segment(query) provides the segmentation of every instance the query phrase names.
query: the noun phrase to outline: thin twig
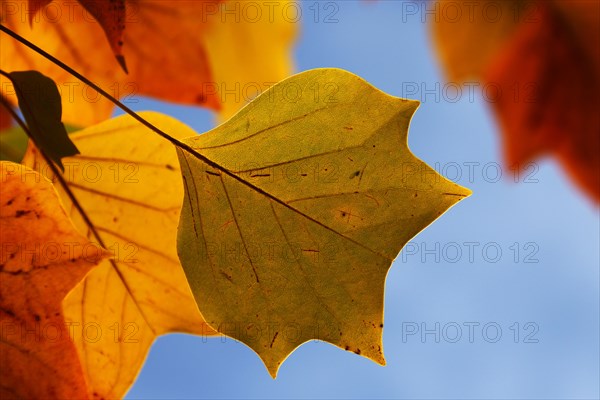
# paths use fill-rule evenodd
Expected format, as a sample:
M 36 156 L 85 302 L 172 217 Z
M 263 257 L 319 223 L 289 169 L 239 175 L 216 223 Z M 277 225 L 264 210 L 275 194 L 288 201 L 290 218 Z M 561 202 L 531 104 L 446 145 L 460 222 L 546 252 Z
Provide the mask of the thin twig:
M 0 24 L 0 30 L 31 49 L 87 84 L 135 119 L 142 124 L 170 142 L 177 147 L 189 153 L 209 166 L 220 171 L 245 186 L 286 208 L 331 231 L 341 236 L 341 234 L 325 224 L 294 207 L 261 188 L 247 181 L 228 169 L 202 155 L 190 146 L 170 136 L 137 114 L 108 93 L 76 71 L 64 63 L 3 25 L 4 24 Z M 365 246 L 351 239 L 355 243 L 365 248 Z
M 0 97 L 0 104 L 5 107 L 12 117 L 33 142 L 45 161 L 51 169 L 53 174 L 59 182 L 62 187 L 92 233 L 94 237 L 102 247 L 106 248 L 96 229 L 71 190 L 59 169 L 40 146 L 36 142 L 29 129 L 25 123 L 15 111 L 11 105 L 2 97 Z
M 93 82 L 69 66 L 39 47 L 29 41 L 11 30 L 2 24 L 0 24 L 0 30 L 31 49 L 44 57 L 64 70 L 77 78 L 87 85 L 91 87 L 114 104 L 139 122 L 176 146 L 181 148 L 195 155 L 203 157 L 192 148 L 186 144 L 172 137 L 146 120 Z M 222 170 L 222 167 L 217 168 Z
M 207 158 L 188 145 L 172 137 L 139 115 L 100 87 L 78 72 L 69 66 L 47 52 L 11 30 L 2 24 L 0 24 L 0 30 L 31 49 L 44 57 L 53 63 L 91 87 L 103 96 L 143 125 L 178 147 L 193 155 L 210 166 L 223 172 L 237 180 L 247 185 L 254 186 L 240 178 L 235 174 L 224 167 Z
M 54 175 L 69 198 L 71 202 L 78 212 L 94 238 L 102 248 L 107 249 L 106 245 L 89 217 L 75 196 L 58 167 L 52 161 L 45 153 L 41 147 L 39 147 L 25 123 L 14 110 L 8 101 L 0 96 L 0 104 L 5 107 L 12 117 L 25 132 L 29 138 L 33 141 L 47 165 L 48 164 Z M 115 272 L 122 282 L 129 295 L 134 299 L 134 303 L 137 305 L 133 292 L 117 264 L 118 260 L 111 258 L 107 260 L 111 265 Z M 155 333 L 154 329 L 150 324 L 142 308 L 138 306 L 140 314 L 148 324 L 151 330 Z

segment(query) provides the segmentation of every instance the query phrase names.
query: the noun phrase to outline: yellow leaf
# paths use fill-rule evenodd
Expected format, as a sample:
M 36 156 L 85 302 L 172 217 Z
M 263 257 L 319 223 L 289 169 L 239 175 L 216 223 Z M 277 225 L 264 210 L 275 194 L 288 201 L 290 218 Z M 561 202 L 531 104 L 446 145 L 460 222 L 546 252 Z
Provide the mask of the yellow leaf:
M 95 265 L 107 255 L 102 249 L 78 233 L 61 206 L 58 196 L 51 183 L 37 173 L 18 164 L 2 161 L 0 165 L 0 180 L 2 189 L 0 199 L 0 364 L 2 371 L 0 375 L 0 399 L 24 398 L 83 398 L 87 397 L 85 380 L 73 341 L 73 333 L 66 324 L 61 309 L 61 303 L 64 297 L 85 275 Z
M 407 145 L 408 124 L 419 102 L 388 96 L 351 73 L 335 69 L 318 69 L 296 75 L 271 88 L 226 123 L 205 134 L 184 140 L 197 154 L 178 149 L 186 189 L 179 231 L 178 252 L 196 300 L 207 322 L 218 331 L 244 342 L 260 356 L 270 373 L 275 376 L 282 362 L 297 346 L 311 339 L 320 339 L 384 364 L 382 345 L 384 282 L 390 265 L 404 244 L 462 198 L 469 195 L 470 191 L 443 178 L 410 152 Z
M 150 96 L 177 103 L 204 106 L 216 110 L 223 109 L 225 116 L 229 116 L 245 103 L 257 85 L 261 90 L 291 74 L 291 46 L 295 37 L 296 26 L 282 11 L 283 6 L 293 1 L 277 2 L 277 12 L 268 13 L 274 2 L 264 1 L 255 2 L 262 13 L 258 20 L 245 12 L 247 4 L 239 1 L 195 0 L 172 3 L 156 0 L 126 1 L 127 13 L 123 52 L 129 71 L 127 76 L 116 63 L 101 26 L 87 14 L 79 4 L 65 0 L 55 0 L 37 13 L 31 27 L 28 21 L 27 0 L 15 1 L 2 0 L 1 19 L 6 26 L 50 53 L 129 106 L 139 102 L 139 96 Z M 8 37 L 3 37 L 0 67 L 7 71 L 35 69 L 54 79 L 63 94 L 63 122 L 79 126 L 88 126 L 109 118 L 114 106 L 96 92 L 32 51 Z M 17 102 L 13 93 L 3 93 L 10 101 Z
M 235 1 L 223 3 L 219 9 L 219 14 L 211 18 L 211 24 L 206 34 L 206 45 L 214 78 L 214 86 L 210 89 L 217 91 L 221 102 L 220 120 L 224 121 L 232 116 L 243 106 L 257 95 L 290 75 L 293 71 L 292 52 L 292 45 L 295 39 L 297 30 L 293 15 L 301 7 L 292 0 L 245 2 Z
M 204 323 L 195 303 L 176 254 L 176 231 L 183 195 L 183 191 L 176 154 L 173 146 L 128 116 L 121 116 L 71 135 L 73 141 L 82 152 L 79 156 L 63 158 L 66 179 L 77 200 L 85 211 L 104 246 L 114 254 L 114 260 L 103 262 L 66 298 L 63 304 L 66 319 L 80 327 L 96 323 L 104 334 L 96 340 L 80 336 L 76 343 L 91 394 L 107 398 L 122 397 L 137 375 L 151 344 L 157 335 L 175 331 L 209 335 L 215 332 Z M 172 118 L 153 113 L 141 113 L 148 121 L 179 138 L 193 135 L 194 131 Z M 95 237 L 61 187 L 56 187 L 77 227 L 91 238 Z M 35 148 L 30 147 L 24 161 L 26 165 L 51 176 Z

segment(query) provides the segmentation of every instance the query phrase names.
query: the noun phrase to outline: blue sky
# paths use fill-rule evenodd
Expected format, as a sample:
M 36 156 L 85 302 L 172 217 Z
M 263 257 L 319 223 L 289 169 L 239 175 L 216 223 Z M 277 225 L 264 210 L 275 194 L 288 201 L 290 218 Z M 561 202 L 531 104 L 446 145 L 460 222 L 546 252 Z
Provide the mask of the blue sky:
M 410 127 L 409 143 L 413 153 L 458 183 L 471 188 L 475 192 L 415 238 L 394 262 L 386 280 L 384 349 L 388 365 L 384 367 L 323 342 L 313 342 L 303 345 L 286 360 L 276 380 L 271 379 L 258 357 L 249 348 L 230 339 L 208 339 L 178 334 L 163 336 L 153 346 L 144 367 L 127 398 L 333 398 L 420 398 L 424 399 L 477 398 L 599 398 L 599 384 L 599 254 L 600 232 L 598 208 L 573 187 L 556 163 L 548 159 L 534 163 L 521 177 L 505 171 L 498 177 L 501 152 L 498 132 L 488 106 L 477 94 L 474 99 L 465 95 L 455 102 L 430 94 L 425 97 L 423 89 L 445 88 L 430 43 L 427 27 L 418 16 L 406 15 L 406 5 L 398 1 L 345 1 L 337 2 L 336 23 L 326 23 L 303 17 L 301 35 L 295 51 L 297 71 L 320 67 L 336 67 L 349 70 L 390 94 L 407 97 L 407 88 L 420 87 L 408 97 L 423 101 Z M 157 110 L 172 115 L 201 132 L 212 128 L 210 112 L 144 100 L 135 108 Z M 304 10 L 315 2 L 304 2 Z

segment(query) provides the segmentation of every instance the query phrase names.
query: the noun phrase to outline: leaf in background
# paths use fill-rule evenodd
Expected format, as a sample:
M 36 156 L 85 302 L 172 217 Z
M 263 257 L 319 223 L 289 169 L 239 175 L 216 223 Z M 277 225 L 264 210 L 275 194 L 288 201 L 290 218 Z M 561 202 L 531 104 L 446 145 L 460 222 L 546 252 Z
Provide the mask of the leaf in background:
M 0 398 L 78 399 L 87 397 L 86 385 L 69 326 L 65 324 L 61 304 L 64 297 L 85 275 L 95 265 L 107 255 L 102 249 L 78 233 L 61 206 L 56 192 L 50 182 L 37 173 L 18 164 L 2 161 L 0 165 L 0 176 L 2 188 L 0 199 L 0 324 L 2 328 L 0 340 L 0 363 L 2 370 L 0 377 Z
M 127 69 L 125 59 L 122 52 L 125 26 L 126 12 L 125 0 L 111 0 L 107 2 L 100 2 L 96 0 L 78 0 L 81 5 L 98 21 L 104 31 L 111 48 L 120 66 L 127 74 Z
M 26 7 L 25 0 L 10 2 L 14 7 L 2 7 L 1 19 L 6 26 L 49 52 L 128 105 L 136 104 L 142 95 L 182 104 L 197 105 L 223 111 L 223 118 L 230 116 L 255 94 L 256 89 L 262 90 L 292 73 L 291 53 L 297 27 L 283 12 L 294 1 L 286 0 L 279 2 L 265 1 L 251 2 L 259 7 L 262 15 L 257 21 L 244 13 L 245 2 L 233 0 L 222 5 L 219 0 L 194 0 L 170 2 L 155 0 L 126 2 L 126 24 L 123 54 L 127 60 L 129 75 L 115 68 L 106 68 L 105 60 L 113 57 L 108 46 L 98 46 L 104 39 L 102 31 L 76 3 L 56 0 L 36 15 L 38 19 L 31 28 L 18 12 Z M 64 121 L 80 126 L 88 126 L 110 118 L 114 105 L 62 70 L 10 38 L 3 38 L 0 67 L 7 70 L 36 69 L 53 78 L 63 92 Z M 62 18 L 53 17 L 52 9 L 62 10 Z M 4 94 L 13 101 L 15 97 Z
M 110 46 L 120 66 L 127 72 L 125 60 L 122 54 L 123 40 L 126 14 L 125 9 L 125 0 L 112 0 L 108 1 L 88 0 L 77 0 L 81 5 L 100 25 L 104 31 Z M 52 2 L 52 0 L 29 0 L 28 6 L 29 20 L 30 25 L 33 25 L 36 14 L 42 9 Z
M 0 105 L 0 136 L 6 130 L 11 127 L 12 123 L 10 114 L 8 112 L 5 108 Z
M 28 138 L 26 134 L 20 126 L 14 126 L 1 132 L 0 133 L 0 160 L 5 161 L 11 161 L 16 163 L 20 163 L 26 151 L 28 142 Z
M 383 306 L 385 277 L 392 262 L 404 244 L 458 201 L 469 195 L 470 191 L 443 178 L 412 154 L 407 147 L 407 126 L 419 102 L 388 96 L 351 73 L 335 69 L 320 69 L 299 74 L 278 84 L 262 95 L 226 123 L 203 135 L 185 140 L 201 157 L 178 149 L 186 191 L 179 229 L 178 248 L 181 261 L 200 309 L 209 324 L 217 330 L 245 343 L 258 353 L 273 377 L 283 361 L 297 346 L 311 339 L 320 339 L 384 364 L 382 348 Z M 291 92 L 300 94 L 290 102 Z
M 294 70 L 292 51 L 298 28 L 283 12 L 296 9 L 294 0 L 264 1 L 252 2 L 248 4 L 257 4 L 262 13 L 262 17 L 255 21 L 250 18 L 250 14 L 237 19 L 240 22 L 235 22 L 235 14 L 223 12 L 223 10 L 239 8 L 243 11 L 245 6 L 243 2 L 235 1 L 225 1 L 214 15 L 212 10 L 208 20 L 210 24 L 206 34 L 206 46 L 214 82 L 209 85 L 210 90 L 218 93 L 220 105 L 219 121 L 224 121 L 233 116 L 236 112 L 259 94 L 278 82 L 290 76 Z
M 511 165 L 524 165 L 531 160 L 547 154 L 556 157 L 575 183 L 598 203 L 600 198 L 600 116 L 597 111 L 600 105 L 600 3 L 595 1 L 555 1 L 513 1 L 501 2 L 485 1 L 473 14 L 475 21 L 468 20 L 468 1 L 450 3 L 462 5 L 463 15 L 458 22 L 443 17 L 431 25 L 437 52 L 450 80 L 464 81 L 474 77 L 480 79 L 482 83 L 496 87 L 499 93 L 490 101 L 501 126 L 506 164 Z M 500 17 L 487 17 L 483 11 L 488 5 L 501 8 Z M 440 9 L 451 2 L 441 0 L 436 6 Z
M 79 156 L 64 159 L 66 170 L 64 176 L 79 203 L 85 211 L 106 248 L 114 254 L 114 259 L 102 262 L 67 297 L 63 303 L 66 320 L 79 326 L 92 322 L 99 325 L 105 334 L 96 341 L 77 339 L 76 344 L 91 393 L 106 398 L 121 398 L 139 372 L 151 344 L 158 335 L 170 332 L 184 332 L 202 335 L 210 335 L 216 333 L 206 325 L 196 306 L 176 253 L 177 227 L 183 196 L 183 189 L 175 150 L 171 144 L 128 116 L 121 116 L 71 135 L 81 152 Z M 169 117 L 154 113 L 140 113 L 144 118 L 177 138 L 187 137 L 196 133 L 185 125 Z M 77 228 L 92 240 L 94 236 L 62 188 L 57 186 L 60 196 Z M 35 147 L 30 147 L 23 163 L 50 175 Z
M 30 25 L 33 25 L 34 19 L 34 18 L 38 12 L 50 3 L 53 1 L 51 0 L 28 0 L 28 6 L 27 11 L 29 15 L 29 21 Z
M 51 79 L 36 71 L 24 71 L 22 72 L 12 72 L 8 73 L 15 90 L 19 106 L 29 130 L 34 140 L 51 159 L 63 170 L 62 158 L 80 153 L 77 148 L 70 139 L 61 120 L 62 114 L 61 97 L 56 85 Z
M 0 160 L 10 161 L 18 163 L 22 161 L 28 146 L 28 137 L 24 130 L 20 126 L 16 125 L 0 132 Z M 68 133 L 74 132 L 80 130 L 81 128 L 68 125 L 64 125 Z

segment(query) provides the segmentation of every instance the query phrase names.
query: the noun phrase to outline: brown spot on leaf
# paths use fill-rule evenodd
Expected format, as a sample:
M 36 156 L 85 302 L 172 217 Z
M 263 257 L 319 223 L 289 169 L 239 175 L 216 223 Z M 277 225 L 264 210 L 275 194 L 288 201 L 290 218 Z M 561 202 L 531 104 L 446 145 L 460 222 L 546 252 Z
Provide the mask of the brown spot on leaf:
M 349 176 L 349 179 L 352 179 L 356 177 L 360 176 L 361 172 L 362 171 L 357 171 L 353 173 Z
M 220 271 L 221 275 L 227 279 L 228 281 L 233 282 L 232 277 L 232 276 L 223 271 Z

